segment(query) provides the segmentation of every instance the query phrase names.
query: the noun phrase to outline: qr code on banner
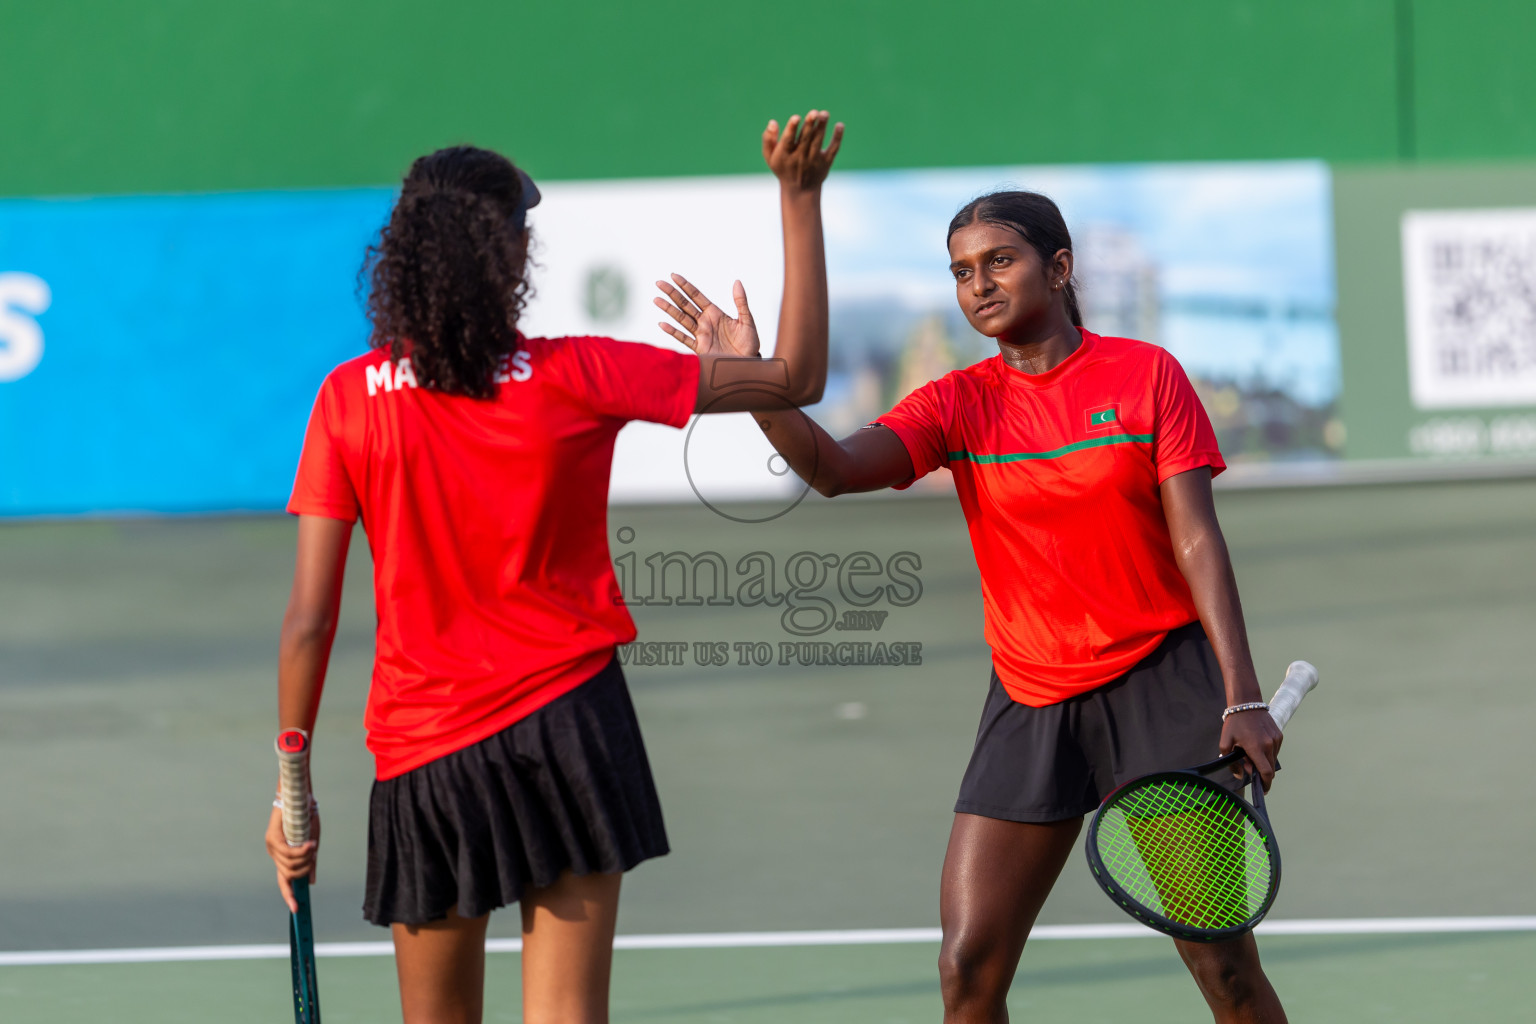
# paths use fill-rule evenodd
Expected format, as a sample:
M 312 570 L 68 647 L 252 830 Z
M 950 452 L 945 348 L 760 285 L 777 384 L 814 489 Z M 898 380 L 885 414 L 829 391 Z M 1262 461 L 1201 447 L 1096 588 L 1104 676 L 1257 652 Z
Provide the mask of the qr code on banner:
M 1409 211 L 1401 219 L 1411 391 L 1414 404 L 1421 409 L 1523 405 L 1536 405 L 1536 209 Z

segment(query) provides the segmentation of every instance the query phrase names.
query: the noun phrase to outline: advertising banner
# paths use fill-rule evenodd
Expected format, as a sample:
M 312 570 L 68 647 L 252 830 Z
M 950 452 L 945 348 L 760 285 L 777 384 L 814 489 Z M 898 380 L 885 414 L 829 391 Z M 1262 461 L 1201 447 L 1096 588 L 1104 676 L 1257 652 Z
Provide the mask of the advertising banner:
M 1216 426 L 1223 449 L 1234 462 L 1333 460 L 1343 453 L 1338 340 L 1335 324 L 1331 184 L 1327 165 L 1312 162 L 853 171 L 832 176 L 824 195 L 831 320 L 831 369 L 824 401 L 807 411 L 836 435 L 854 431 L 928 380 L 996 353 L 995 343 L 972 332 L 957 306 L 945 243 L 948 223 L 958 208 L 978 194 L 1008 186 L 1045 192 L 1058 202 L 1073 234 L 1085 321 L 1097 333 L 1143 339 L 1169 348 L 1188 370 Z M 539 289 L 526 321 L 535 333 L 599 333 L 659 341 L 653 281 L 670 270 L 682 272 L 728 309 L 731 280 L 743 279 L 766 343 L 771 343 L 782 276 L 776 186 L 765 176 L 730 178 L 552 184 L 537 214 Z M 613 475 L 617 501 L 785 497 L 801 489 L 745 415 L 702 418 L 686 434 L 637 423 L 622 434 Z M 942 488 L 947 473 L 925 482 Z
M 1338 169 L 1334 172 L 1343 389 L 1348 408 L 1346 454 L 1352 459 L 1407 459 L 1430 466 L 1536 459 L 1536 165 L 1513 164 L 1498 166 L 1404 166 Z
M 996 352 L 960 316 L 947 266 L 945 234 L 950 216 L 971 197 L 1002 186 L 1038 189 L 1057 200 L 1073 233 L 1088 328 L 1166 346 L 1189 371 L 1231 462 L 1248 470 L 1386 460 L 1536 456 L 1536 168 L 1339 170 L 1308 162 L 1059 166 L 845 172 L 829 180 L 824 198 L 831 305 L 831 371 L 824 401 L 808 412 L 835 433 L 854 431 L 921 383 Z M 0 430 L 0 515 L 275 510 L 285 502 L 311 401 L 324 373 L 368 343 L 358 269 L 392 202 L 391 188 L 0 201 Z M 601 334 L 675 347 L 657 326 L 654 280 L 680 271 L 728 308 L 732 280 L 744 281 L 767 348 L 771 349 L 782 277 L 777 187 L 768 175 L 548 183 L 532 217 L 535 294 L 522 325 L 529 334 Z M 801 490 L 746 416 L 702 417 L 684 432 L 637 423 L 622 433 L 613 471 L 615 501 L 779 499 Z
M 388 210 L 389 189 L 0 202 L 0 432 L 0 513 L 14 515 L 278 509 L 286 499 L 311 401 L 327 370 L 363 349 L 367 332 L 354 279 L 366 246 Z

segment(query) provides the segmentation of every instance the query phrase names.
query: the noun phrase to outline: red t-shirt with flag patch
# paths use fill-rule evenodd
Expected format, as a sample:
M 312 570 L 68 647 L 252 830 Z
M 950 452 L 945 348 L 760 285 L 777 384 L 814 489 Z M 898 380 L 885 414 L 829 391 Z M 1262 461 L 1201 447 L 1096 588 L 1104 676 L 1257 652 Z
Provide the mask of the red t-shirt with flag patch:
M 636 632 L 615 579 L 607 544 L 607 493 L 616 434 L 631 419 L 685 426 L 695 406 L 699 366 L 696 356 L 607 338 L 520 338 L 521 347 L 503 365 L 494 399 L 478 400 L 419 388 L 408 358 L 397 362 L 377 351 L 342 364 L 327 377 L 315 402 L 288 511 L 364 523 L 373 556 L 377 620 L 375 665 L 365 721 L 380 780 L 390 778 L 497 733 L 595 675 Z
M 1175 561 L 1158 486 L 1173 475 L 1208 465 L 1215 474 L 1226 468 L 1208 418 L 1178 361 L 1157 345 L 1082 332 L 1081 346 L 1053 370 L 1033 376 L 1009 366 L 998 355 L 919 388 L 877 421 L 897 433 L 911 455 L 916 479 L 942 466 L 952 470 L 982 579 L 986 635 L 998 676 L 1013 700 L 1036 707 L 1053 704 L 1116 679 L 1158 646 L 1168 631 L 1198 619 L 1189 589 Z

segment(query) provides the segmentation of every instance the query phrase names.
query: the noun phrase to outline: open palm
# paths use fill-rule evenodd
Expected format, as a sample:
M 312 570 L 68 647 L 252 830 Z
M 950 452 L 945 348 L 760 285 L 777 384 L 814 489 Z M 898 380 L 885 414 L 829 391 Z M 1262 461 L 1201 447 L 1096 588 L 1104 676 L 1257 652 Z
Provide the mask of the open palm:
M 701 355 L 717 355 L 734 357 L 757 358 L 760 353 L 759 337 L 743 285 L 737 280 L 733 286 L 733 299 L 739 316 L 731 318 L 681 275 L 671 274 L 674 284 L 657 280 L 656 285 L 671 301 L 658 297 L 653 300 L 678 326 L 662 322 L 658 325 L 671 336 Z

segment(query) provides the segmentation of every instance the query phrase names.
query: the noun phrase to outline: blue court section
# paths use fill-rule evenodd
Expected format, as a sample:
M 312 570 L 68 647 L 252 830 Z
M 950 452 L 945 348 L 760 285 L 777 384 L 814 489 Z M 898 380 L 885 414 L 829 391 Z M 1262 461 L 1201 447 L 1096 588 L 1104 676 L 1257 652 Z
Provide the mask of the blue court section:
M 365 248 L 388 214 L 391 188 L 180 196 L 0 201 L 0 275 L 13 286 L 0 291 L 0 362 L 41 340 L 41 357 L 28 372 L 0 385 L 0 515 L 71 514 L 111 509 L 149 512 L 281 508 L 295 468 L 310 401 L 328 369 L 366 347 L 367 328 L 356 277 Z M 36 297 L 36 281 L 46 287 L 46 309 Z

